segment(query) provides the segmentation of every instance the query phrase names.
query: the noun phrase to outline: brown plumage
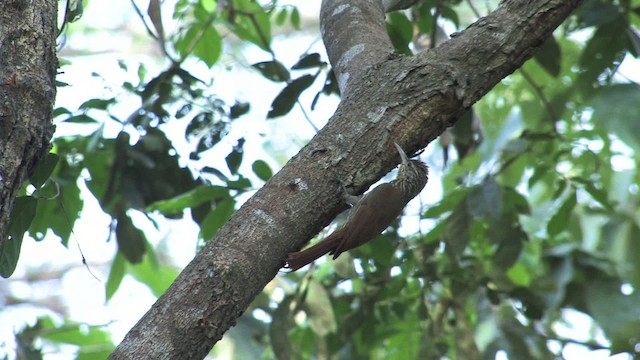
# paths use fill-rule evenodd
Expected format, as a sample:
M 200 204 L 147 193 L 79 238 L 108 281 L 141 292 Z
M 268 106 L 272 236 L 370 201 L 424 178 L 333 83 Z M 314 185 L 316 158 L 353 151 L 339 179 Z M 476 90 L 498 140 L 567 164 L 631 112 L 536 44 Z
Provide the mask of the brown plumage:
M 294 271 L 314 261 L 323 255 L 329 253 L 335 259 L 343 252 L 359 246 L 371 240 L 381 233 L 389 226 L 391 222 L 399 216 L 409 201 L 419 194 L 426 184 L 428 179 L 428 166 L 421 161 L 409 159 L 399 145 L 395 144 L 402 160 L 396 179 L 388 183 L 381 184 L 366 194 L 356 203 L 343 227 L 316 244 L 302 251 L 289 254 L 287 260 L 287 267 Z

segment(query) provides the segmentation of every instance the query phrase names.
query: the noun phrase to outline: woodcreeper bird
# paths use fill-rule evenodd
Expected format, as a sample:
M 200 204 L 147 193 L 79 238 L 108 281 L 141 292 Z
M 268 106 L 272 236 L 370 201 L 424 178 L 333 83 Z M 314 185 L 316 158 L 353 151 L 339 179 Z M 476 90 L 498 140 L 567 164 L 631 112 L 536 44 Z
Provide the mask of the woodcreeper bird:
M 333 255 L 334 260 L 343 252 L 360 246 L 371 240 L 384 231 L 402 212 L 407 203 L 421 192 L 428 180 L 428 165 L 418 160 L 410 160 L 399 145 L 395 144 L 396 148 L 400 155 L 401 161 L 397 177 L 390 182 L 381 184 L 360 198 L 353 207 L 344 226 L 316 244 L 302 251 L 290 253 L 287 259 L 287 267 L 294 271 L 314 261 L 326 253 Z

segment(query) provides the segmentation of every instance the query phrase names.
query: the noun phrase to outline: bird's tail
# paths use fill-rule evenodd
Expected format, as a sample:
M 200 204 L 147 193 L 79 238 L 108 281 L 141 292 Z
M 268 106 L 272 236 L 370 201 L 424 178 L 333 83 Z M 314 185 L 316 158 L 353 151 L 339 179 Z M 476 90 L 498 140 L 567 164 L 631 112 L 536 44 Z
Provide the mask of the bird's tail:
M 295 271 L 314 261 L 320 257 L 335 250 L 342 238 L 340 230 L 337 230 L 326 238 L 314 245 L 302 251 L 290 253 L 287 258 L 287 267 L 293 271 Z

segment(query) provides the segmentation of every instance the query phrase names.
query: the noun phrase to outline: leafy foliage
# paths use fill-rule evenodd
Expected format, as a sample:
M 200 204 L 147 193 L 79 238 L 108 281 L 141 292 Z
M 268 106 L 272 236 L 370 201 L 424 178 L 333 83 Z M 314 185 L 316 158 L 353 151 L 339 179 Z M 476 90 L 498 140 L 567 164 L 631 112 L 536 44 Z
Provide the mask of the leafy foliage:
M 237 358 L 295 358 L 330 357 L 354 359 L 493 359 L 500 353 L 511 359 L 556 359 L 570 344 L 638 356 L 640 325 L 640 225 L 638 221 L 638 109 L 640 86 L 619 75 L 621 61 L 639 54 L 639 5 L 634 1 L 589 0 L 539 50 L 533 59 L 498 85 L 463 117 L 441 142 L 445 161 L 434 153 L 428 161 L 441 166 L 442 199 L 419 210 L 421 230 L 399 240 L 398 223 L 369 244 L 341 256 L 337 261 L 321 261 L 309 271 L 281 275 L 259 296 L 224 341 L 241 344 L 234 351 Z M 282 85 L 264 119 L 288 115 L 319 79 L 324 80 L 311 105 L 312 110 L 321 95 L 339 94 L 334 76 L 320 54 L 306 51 L 291 67 L 272 49 L 273 36 L 283 27 L 303 28 L 300 12 L 295 7 L 244 0 L 226 2 L 178 0 L 172 14 L 178 25 L 174 33 L 160 37 L 161 19 L 155 15 L 152 35 L 162 48 L 167 66 L 152 77 L 144 64 L 118 63 L 123 73 L 137 77 L 137 82 L 123 81 L 124 95 L 86 100 L 74 111 L 61 107 L 53 113 L 59 123 L 93 127 L 91 133 L 56 137 L 51 156 L 40 165 L 16 202 L 11 224 L 12 240 L 0 246 L 0 273 L 7 278 L 14 271 L 24 233 L 40 241 L 51 230 L 66 247 L 87 196 L 93 196 L 112 219 L 112 233 L 118 248 L 104 289 L 109 302 L 127 275 L 146 285 L 155 296 L 161 296 L 179 271 L 165 264 L 134 219 L 136 213 L 171 219 L 189 217 L 200 226 L 199 239 L 208 242 L 235 211 L 239 196 L 251 190 L 255 180 L 266 181 L 274 175 L 265 153 L 253 161 L 247 152 L 255 146 L 250 134 L 232 135 L 236 121 L 252 109 L 251 102 L 228 103 L 210 90 L 211 83 L 194 75 L 193 59 L 210 68 L 218 66 L 228 50 L 227 33 L 270 57 L 247 67 L 269 81 Z M 461 1 L 423 1 L 408 11 L 388 14 L 387 29 L 397 52 L 410 57 L 414 51 L 435 45 L 440 27 L 462 29 L 482 14 Z M 79 346 L 79 359 L 90 349 L 100 348 L 99 358 L 114 348 L 105 330 L 57 323 L 43 318 L 15 335 L 22 350 L 37 354 L 36 340 Z M 125 117 L 114 110 L 126 98 L 136 100 L 137 108 Z M 580 314 L 580 326 L 589 329 L 587 337 L 578 337 L 566 328 Z M 217 167 L 201 161 L 213 152 L 220 161 Z M 106 127 L 118 127 L 117 136 L 107 136 Z M 184 152 L 175 144 L 186 140 L 190 151 Z M 231 152 L 223 151 L 222 143 L 233 144 Z M 438 188 L 437 180 L 432 179 L 427 188 Z
M 20 354 L 25 358 L 32 359 L 42 358 L 42 355 L 37 348 L 33 346 L 34 340 L 39 339 L 47 343 L 63 345 L 67 346 L 71 345 L 78 348 L 76 359 L 89 359 L 106 358 L 112 352 L 115 347 L 110 338 L 109 334 L 103 330 L 97 327 L 88 327 L 77 324 L 69 323 L 58 325 L 50 318 L 46 317 L 40 317 L 34 326 L 30 326 L 17 333 L 16 337 Z

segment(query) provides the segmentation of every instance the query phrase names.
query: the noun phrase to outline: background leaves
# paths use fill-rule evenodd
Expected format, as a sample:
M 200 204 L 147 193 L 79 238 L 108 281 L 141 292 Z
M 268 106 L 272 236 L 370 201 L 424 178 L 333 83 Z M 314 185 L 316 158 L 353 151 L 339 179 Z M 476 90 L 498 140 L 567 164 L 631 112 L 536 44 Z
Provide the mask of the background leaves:
M 570 344 L 638 356 L 640 264 L 640 229 L 638 209 L 639 87 L 621 65 L 638 56 L 638 5 L 627 1 L 589 0 L 541 47 L 532 60 L 501 82 L 422 155 L 435 173 L 425 191 L 442 194 L 437 200 L 421 200 L 404 215 L 419 225 L 408 230 L 398 222 L 371 243 L 341 256 L 337 261 L 318 261 L 309 272 L 281 273 L 254 302 L 224 339 L 235 345 L 231 351 L 218 346 L 213 353 L 231 352 L 236 358 L 304 358 L 385 359 L 478 358 L 541 359 L 566 357 Z M 76 132 L 56 136 L 51 154 L 41 163 L 17 199 L 11 225 L 11 240 L 0 245 L 0 274 L 7 278 L 15 269 L 25 232 L 38 241 L 55 234 L 66 247 L 74 237 L 71 230 L 87 204 L 95 202 L 110 222 L 107 237 L 115 253 L 105 268 L 105 300 L 114 301 L 127 278 L 143 285 L 152 296 L 159 297 L 180 272 L 161 245 L 154 246 L 150 235 L 164 223 L 184 218 L 197 224 L 199 244 L 210 241 L 251 191 L 270 178 L 287 159 L 275 138 L 295 106 L 315 108 L 322 97 L 340 94 L 324 55 L 306 48 L 293 60 L 275 50 L 273 44 L 285 31 L 308 30 L 308 21 L 291 5 L 240 0 L 224 2 L 181 0 L 163 5 L 164 14 L 172 13 L 175 28 L 155 12 L 148 27 L 162 67 L 152 70 L 143 62 L 115 61 L 124 78 L 117 94 L 100 95 L 54 111 L 57 124 L 79 126 Z M 407 11 L 388 14 L 387 31 L 397 52 L 406 56 L 437 45 L 445 29 L 459 31 L 484 13 L 463 1 L 423 1 Z M 20 348 L 37 357 L 39 344 L 76 347 L 78 358 L 105 357 L 113 347 L 108 327 L 77 325 L 62 310 L 58 322 L 45 317 L 14 333 Z M 269 108 L 260 111 L 262 101 L 234 97 L 214 86 L 220 69 L 232 63 L 278 87 L 259 95 Z M 242 58 L 247 48 L 260 53 L 259 60 Z M 567 325 L 590 329 L 583 338 Z M 308 92 L 315 96 L 310 104 L 301 101 Z M 255 130 L 268 122 L 272 133 Z M 212 76 L 203 76 L 198 67 L 211 69 Z M 72 6 L 73 21 L 83 12 Z M 126 114 L 121 111 L 122 104 L 134 104 Z M 275 140 L 260 149 L 256 141 Z

